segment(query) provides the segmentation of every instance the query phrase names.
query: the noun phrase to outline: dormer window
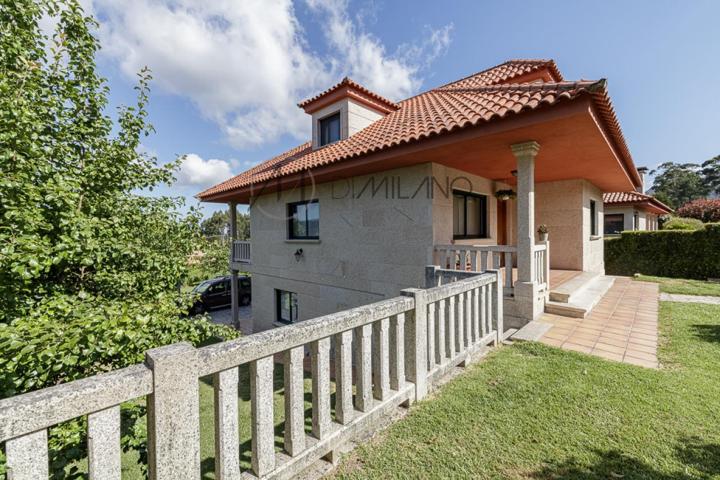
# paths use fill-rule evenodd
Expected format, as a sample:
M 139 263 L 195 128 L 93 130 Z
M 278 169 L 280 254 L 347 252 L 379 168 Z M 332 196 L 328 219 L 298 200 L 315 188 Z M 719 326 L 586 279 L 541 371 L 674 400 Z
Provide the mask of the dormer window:
M 341 127 L 340 112 L 336 113 L 324 118 L 319 121 L 320 137 L 320 142 L 319 146 L 327 145 L 339 141 L 341 138 Z
M 298 104 L 304 111 L 312 116 L 312 148 L 316 149 L 350 137 L 385 116 L 399 109 L 399 105 L 376 94 L 348 78 L 344 78 L 340 83 L 317 95 Z

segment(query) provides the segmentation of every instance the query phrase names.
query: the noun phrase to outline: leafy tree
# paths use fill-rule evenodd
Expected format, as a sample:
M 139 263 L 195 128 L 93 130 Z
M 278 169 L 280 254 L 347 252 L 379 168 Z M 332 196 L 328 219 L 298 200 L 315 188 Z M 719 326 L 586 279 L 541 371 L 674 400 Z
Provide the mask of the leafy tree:
M 229 210 L 215 211 L 210 217 L 202 221 L 201 226 L 202 234 L 208 237 L 228 235 L 230 223 Z M 239 213 L 237 216 L 237 224 L 238 238 L 241 240 L 246 240 L 250 238 L 250 219 L 248 214 Z
M 710 190 L 711 193 L 720 196 L 720 154 L 702 163 L 702 171 L 701 172 L 704 178 L 705 183 Z
M 659 199 L 670 206 L 675 208 L 697 198 L 702 198 L 708 195 L 709 190 L 703 179 L 699 165 L 690 163 L 682 164 L 678 164 L 671 162 L 667 162 L 662 164 L 656 169 L 651 172 L 655 177 L 652 189 L 652 193 Z
M 229 214 L 227 210 L 215 211 L 210 217 L 202 221 L 201 228 L 203 235 L 208 236 L 223 236 L 228 234 L 229 230 Z
M 147 120 L 149 71 L 139 72 L 136 104 L 118 109 L 115 122 L 107 112 L 109 87 L 96 71 L 95 54 L 100 46 L 92 33 L 97 23 L 84 14 L 77 0 L 8 0 L 0 2 L 0 352 L 0 396 L 24 392 L 123 366 L 142 360 L 141 350 L 186 339 L 197 345 L 235 332 L 200 319 L 190 320 L 178 318 L 188 309 L 177 288 L 188 274 L 188 257 L 201 239 L 198 213 L 181 214 L 181 200 L 168 197 L 150 197 L 136 194 L 172 181 L 177 162 L 160 166 L 155 158 L 138 152 L 141 139 L 153 131 Z M 69 461 L 62 452 L 82 453 L 84 430 L 52 429 L 50 443 L 57 447 L 53 465 Z M 51 19 L 55 25 L 54 35 L 40 29 L 40 19 Z M 145 441 L 135 438 L 135 446 Z

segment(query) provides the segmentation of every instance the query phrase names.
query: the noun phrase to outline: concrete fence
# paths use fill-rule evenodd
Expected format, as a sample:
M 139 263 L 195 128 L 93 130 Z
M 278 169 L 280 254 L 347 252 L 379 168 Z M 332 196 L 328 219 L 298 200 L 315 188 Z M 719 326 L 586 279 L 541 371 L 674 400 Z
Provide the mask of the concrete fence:
M 473 354 L 501 340 L 503 331 L 502 288 L 499 272 L 465 274 L 428 268 L 428 289 L 407 289 L 398 297 L 198 349 L 184 342 L 147 351 L 145 363 L 0 401 L 0 442 L 5 441 L 10 480 L 40 479 L 49 477 L 47 428 L 82 415 L 88 418 L 89 479 L 120 479 L 120 404 L 145 396 L 148 409 L 148 467 L 152 480 L 200 479 L 199 377 L 213 376 L 215 411 L 215 474 L 218 479 L 255 478 L 290 478 L 321 458 L 335 457 L 337 449 L 359 433 L 371 430 L 396 407 L 422 399 L 440 378 L 453 367 L 466 364 Z M 251 408 L 251 471 L 240 471 L 238 401 L 239 365 L 249 365 Z M 281 449 L 275 442 L 273 374 L 276 360 L 282 361 L 284 376 L 284 439 Z M 312 435 L 305 433 L 304 388 L 304 357 L 309 349 L 312 384 Z M 331 408 L 331 378 L 335 381 L 335 414 Z

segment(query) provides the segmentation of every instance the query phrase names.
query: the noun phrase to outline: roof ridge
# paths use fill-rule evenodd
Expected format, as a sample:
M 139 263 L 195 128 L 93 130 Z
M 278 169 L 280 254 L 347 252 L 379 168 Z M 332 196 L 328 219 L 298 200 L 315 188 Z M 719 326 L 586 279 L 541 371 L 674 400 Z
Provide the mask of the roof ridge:
M 551 66 L 554 73 L 557 73 L 560 78 L 563 78 L 553 59 L 511 59 L 504 62 L 477 72 L 470 74 L 466 76 L 426 90 L 406 98 L 398 101 L 398 104 L 407 102 L 412 99 L 431 92 L 443 89 L 450 86 L 491 71 L 510 64 L 517 63 L 547 64 Z
M 396 109 L 399 108 L 399 104 L 373 91 L 346 75 L 337 83 L 315 95 L 308 98 L 297 103 L 298 107 L 303 108 L 306 106 L 344 86 L 352 87 L 369 96 Z
M 586 87 L 587 90 L 593 93 L 605 87 L 607 82 L 605 78 L 597 80 L 588 80 L 549 82 L 507 83 L 473 87 L 443 87 L 431 90 L 437 92 L 487 92 L 509 90 L 549 90 L 555 88 L 565 88 L 570 89 L 580 87 Z

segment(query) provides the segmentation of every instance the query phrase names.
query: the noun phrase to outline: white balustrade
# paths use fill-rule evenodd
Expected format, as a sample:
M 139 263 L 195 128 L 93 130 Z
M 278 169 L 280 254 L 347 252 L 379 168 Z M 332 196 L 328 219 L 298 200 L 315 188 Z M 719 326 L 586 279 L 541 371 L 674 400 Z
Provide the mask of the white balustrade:
M 247 264 L 251 263 L 251 245 L 250 241 L 244 241 L 236 240 L 232 242 L 231 263 L 238 263 Z
M 503 337 L 501 273 L 493 271 L 485 273 L 454 272 L 458 280 L 426 289 L 407 289 L 398 297 L 197 349 L 184 342 L 148 351 L 144 364 L 6 399 L 0 401 L 0 442 L 6 442 L 7 467 L 15 480 L 46 478 L 49 474 L 47 428 L 76 417 L 88 416 L 88 454 L 90 479 L 114 479 L 120 476 L 120 404 L 139 398 L 148 397 L 148 464 L 151 478 L 159 480 L 200 478 L 199 378 L 212 375 L 215 407 L 215 478 L 222 479 L 237 478 L 248 474 L 263 478 L 292 477 L 320 458 L 331 456 L 358 433 L 372 428 L 395 408 L 422 398 L 450 368 L 467 363 L 472 357 Z M 251 410 L 251 472 L 241 472 L 238 414 L 239 366 L 248 366 Z M 312 384 L 312 430 L 309 436 L 304 426 L 304 359 L 308 351 Z M 282 395 L 285 409 L 283 446 L 276 445 L 274 411 L 278 395 Z M 284 389 L 274 391 L 274 369 L 283 370 Z M 331 411 L 331 367 L 334 362 L 335 416 Z

